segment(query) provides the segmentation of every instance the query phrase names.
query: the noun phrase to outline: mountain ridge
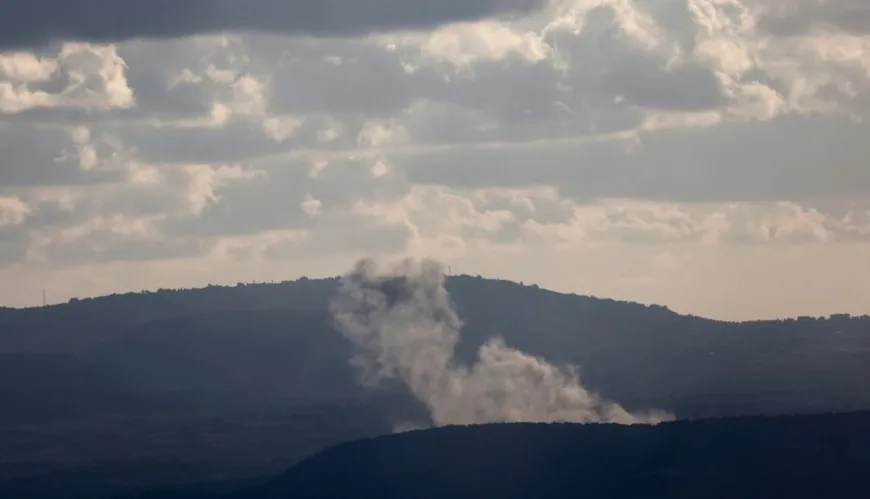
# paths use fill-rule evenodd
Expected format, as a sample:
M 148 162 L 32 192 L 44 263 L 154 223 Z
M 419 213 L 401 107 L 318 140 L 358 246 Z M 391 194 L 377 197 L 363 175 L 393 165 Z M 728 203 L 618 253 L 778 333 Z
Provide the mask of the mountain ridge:
M 355 346 L 336 328 L 328 307 L 338 284 L 337 278 L 153 293 L 131 293 L 46 308 L 0 311 L 0 353 L 28 359 L 26 363 L 1 361 L 6 385 L 0 382 L 0 400 L 15 400 L 15 410 L 0 418 L 0 466 L 40 461 L 68 465 L 91 460 L 136 459 L 166 460 L 178 456 L 233 473 L 243 468 L 257 474 L 271 474 L 328 445 L 406 427 L 430 427 L 432 412 L 399 381 L 391 380 L 373 389 L 361 385 L 358 371 L 351 365 Z M 556 366 L 576 366 L 582 386 L 630 411 L 666 410 L 681 418 L 870 410 L 870 390 L 862 380 L 870 379 L 870 319 L 843 315 L 820 319 L 731 323 L 678 314 L 665 308 L 555 292 L 508 281 L 455 275 L 445 285 L 463 323 L 452 361 L 457 366 L 473 366 L 482 346 L 499 337 L 506 346 Z M 63 376 L 33 377 L 35 369 L 42 372 L 63 372 Z M 243 463 L 245 449 L 258 449 L 258 455 Z M 106 375 L 91 376 L 92 366 Z

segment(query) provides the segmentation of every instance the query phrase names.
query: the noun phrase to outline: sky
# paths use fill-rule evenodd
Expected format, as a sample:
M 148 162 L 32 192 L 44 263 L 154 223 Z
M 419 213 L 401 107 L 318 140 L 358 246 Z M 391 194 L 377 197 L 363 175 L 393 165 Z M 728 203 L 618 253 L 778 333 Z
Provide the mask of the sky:
M 731 320 L 870 312 L 870 225 L 870 8 L 864 0 L 289 0 L 230 1 L 0 0 L 0 121 L 0 305 L 39 305 L 45 288 L 49 302 L 125 291 L 340 275 L 361 257 L 432 256 L 459 273 L 518 280 L 557 290 L 666 305 L 679 312 Z

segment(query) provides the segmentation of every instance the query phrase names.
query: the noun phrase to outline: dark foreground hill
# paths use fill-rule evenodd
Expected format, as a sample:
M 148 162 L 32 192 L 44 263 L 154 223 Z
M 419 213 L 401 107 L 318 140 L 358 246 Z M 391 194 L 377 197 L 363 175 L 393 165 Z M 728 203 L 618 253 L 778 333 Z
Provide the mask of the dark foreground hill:
M 608 424 L 509 424 L 468 427 L 450 427 L 405 433 L 347 443 L 322 451 L 263 484 L 209 484 L 153 492 L 113 490 L 118 496 L 154 499 L 344 499 L 348 498 L 413 499 L 475 498 L 504 499 L 592 497 L 598 499 L 768 499 L 772 497 L 795 499 L 865 499 L 870 496 L 870 412 L 836 415 L 737 418 L 667 423 L 655 426 L 623 426 Z M 55 495 L 42 495 L 63 478 L 46 476 L 43 483 L 29 483 L 30 489 L 0 486 L 0 496 L 24 499 L 101 499 L 105 485 L 91 493 L 79 483 L 76 489 L 54 487 Z
M 236 499 L 325 499 L 359 497 L 407 499 L 479 498 L 496 499 L 593 497 L 597 499 L 768 498 L 870 498 L 870 414 L 862 414 L 685 421 L 652 426 L 537 424 L 454 427 L 408 433 L 350 443 L 329 449 L 305 461 L 264 486 L 231 496 Z

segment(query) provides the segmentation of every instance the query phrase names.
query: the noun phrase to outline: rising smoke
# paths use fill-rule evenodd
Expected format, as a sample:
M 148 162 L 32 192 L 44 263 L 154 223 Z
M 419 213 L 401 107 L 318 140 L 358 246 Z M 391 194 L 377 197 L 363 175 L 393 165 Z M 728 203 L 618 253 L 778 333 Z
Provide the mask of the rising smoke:
M 376 384 L 383 379 L 397 378 L 404 382 L 415 396 L 428 407 L 434 425 L 475 424 L 498 422 L 575 422 L 656 423 L 673 418 L 664 412 L 632 413 L 615 403 L 602 399 L 582 386 L 576 369 L 556 366 L 507 346 L 501 339 L 495 338 L 480 348 L 478 361 L 471 367 L 458 365 L 454 360 L 454 349 L 459 339 L 462 324 L 444 285 L 443 268 L 432 260 L 407 260 L 384 266 L 365 258 L 343 277 L 338 295 L 332 303 L 331 311 L 339 329 L 357 347 L 357 355 L 352 361 L 360 368 L 365 384 Z

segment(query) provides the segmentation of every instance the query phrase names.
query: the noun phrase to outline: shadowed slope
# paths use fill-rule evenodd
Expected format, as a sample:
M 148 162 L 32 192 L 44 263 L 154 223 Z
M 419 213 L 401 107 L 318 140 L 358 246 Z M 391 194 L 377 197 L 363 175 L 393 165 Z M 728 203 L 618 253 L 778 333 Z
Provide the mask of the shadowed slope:
M 488 499 L 594 497 L 598 499 L 637 498 L 743 498 L 764 497 L 811 498 L 865 498 L 870 496 L 870 413 L 770 418 L 746 418 L 668 423 L 652 426 L 532 424 L 442 428 L 360 441 L 332 448 L 306 460 L 267 485 L 235 495 L 239 499 L 372 497 L 405 499 L 484 497 Z

